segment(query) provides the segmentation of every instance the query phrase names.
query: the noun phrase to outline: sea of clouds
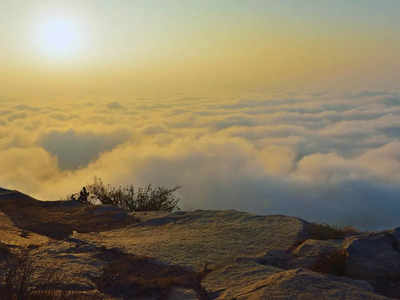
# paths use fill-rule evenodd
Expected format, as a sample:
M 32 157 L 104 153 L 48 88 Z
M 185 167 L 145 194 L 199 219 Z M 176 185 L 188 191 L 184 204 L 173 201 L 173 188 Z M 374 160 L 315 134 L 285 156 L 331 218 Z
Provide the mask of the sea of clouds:
M 254 100 L 250 98 L 236 99 L 215 99 L 204 97 L 177 97 L 173 99 L 135 99 L 122 101 L 110 100 L 47 102 L 23 104 L 15 100 L 0 100 L 0 186 L 19 190 L 45 200 L 59 199 L 69 193 L 75 192 L 98 176 L 106 183 L 143 185 L 149 183 L 168 186 L 180 185 L 181 205 L 182 209 L 238 209 L 260 214 L 282 214 L 298 216 L 313 221 L 352 225 L 362 228 L 375 229 L 400 225 L 400 94 L 396 91 L 364 91 L 355 93 L 332 94 L 327 92 L 288 95 Z

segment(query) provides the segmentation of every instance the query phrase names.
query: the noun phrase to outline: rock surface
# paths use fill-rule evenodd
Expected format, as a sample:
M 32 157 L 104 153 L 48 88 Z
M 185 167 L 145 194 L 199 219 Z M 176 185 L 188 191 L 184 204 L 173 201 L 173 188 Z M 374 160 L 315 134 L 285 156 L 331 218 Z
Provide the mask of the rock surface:
M 41 275 L 55 268 L 63 275 L 61 289 L 71 290 L 112 299 L 140 299 L 145 300 L 166 299 L 170 300 L 215 299 L 221 300 L 272 299 L 390 299 L 380 294 L 397 297 L 397 282 L 394 277 L 384 285 L 376 283 L 382 276 L 394 276 L 400 265 L 400 255 L 398 248 L 400 237 L 400 229 L 373 234 L 358 234 L 343 240 L 313 240 L 307 230 L 309 223 L 298 218 L 283 216 L 258 216 L 233 210 L 223 211 L 159 212 L 148 212 L 129 214 L 117 208 L 105 206 L 85 207 L 74 202 L 41 202 L 14 191 L 0 190 L 0 243 L 9 251 L 28 249 L 38 273 L 36 281 L 40 285 Z M 323 256 L 339 250 L 346 251 L 346 275 L 341 277 L 311 271 L 312 265 Z M 146 284 L 146 293 L 141 293 Z
M 255 283 L 249 285 L 244 288 L 236 295 L 236 299 L 241 300 L 276 299 L 337 299 L 387 299 L 386 297 L 380 296 L 373 293 L 373 289 L 368 283 L 339 277 L 325 275 L 317 273 L 304 269 L 294 269 L 277 273 Z
M 256 216 L 246 213 L 235 211 L 199 211 L 189 212 L 178 212 L 159 217 L 155 217 L 147 221 L 115 230 L 101 232 L 97 235 L 89 234 L 80 234 L 79 238 L 100 246 L 121 248 L 129 253 L 156 257 L 163 262 L 177 264 L 200 269 L 205 263 L 214 264 L 229 263 L 237 257 L 248 256 L 256 256 L 268 250 L 280 249 L 285 250 L 298 240 L 302 239 L 305 222 L 297 218 L 282 216 Z M 140 219 L 142 214 L 134 215 Z

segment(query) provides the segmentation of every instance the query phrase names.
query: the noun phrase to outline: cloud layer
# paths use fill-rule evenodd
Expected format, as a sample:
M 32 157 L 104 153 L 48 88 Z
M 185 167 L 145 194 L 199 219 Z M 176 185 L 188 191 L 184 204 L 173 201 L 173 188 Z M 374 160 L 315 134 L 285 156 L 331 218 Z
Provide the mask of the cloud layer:
M 378 228 L 398 225 L 400 181 L 400 95 L 397 91 L 364 91 L 359 93 L 335 94 L 326 93 L 286 95 L 273 98 L 252 100 L 211 99 L 199 97 L 168 99 L 136 99 L 129 101 L 100 100 L 34 104 L 5 102 L 0 104 L 0 186 L 18 189 L 44 199 L 55 199 L 77 190 L 97 176 L 110 183 L 181 185 L 182 205 L 184 209 L 239 209 L 261 214 L 287 214 L 322 222 L 353 225 L 365 228 Z

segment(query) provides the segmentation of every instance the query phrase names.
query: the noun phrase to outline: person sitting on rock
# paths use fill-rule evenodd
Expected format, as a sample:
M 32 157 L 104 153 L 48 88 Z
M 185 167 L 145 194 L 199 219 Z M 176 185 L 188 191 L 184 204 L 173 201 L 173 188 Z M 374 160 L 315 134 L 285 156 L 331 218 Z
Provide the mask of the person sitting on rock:
M 87 192 L 86 187 L 83 187 L 81 191 L 80 190 L 80 194 L 78 200 L 78 201 L 85 204 L 89 202 L 88 201 L 89 192 Z

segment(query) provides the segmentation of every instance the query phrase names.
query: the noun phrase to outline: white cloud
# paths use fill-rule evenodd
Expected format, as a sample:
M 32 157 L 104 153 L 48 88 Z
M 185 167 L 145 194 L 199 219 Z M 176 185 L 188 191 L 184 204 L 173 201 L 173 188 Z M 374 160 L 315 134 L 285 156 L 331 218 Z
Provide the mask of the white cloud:
M 0 112 L 0 174 L 1 185 L 22 190 L 44 199 L 52 199 L 77 190 L 96 175 L 113 184 L 127 183 L 142 184 L 182 185 L 183 208 L 235 208 L 264 214 L 273 213 L 289 214 L 315 220 L 362 226 L 372 228 L 397 225 L 399 207 L 400 177 L 400 146 L 399 95 L 390 91 L 385 93 L 367 92 L 354 95 L 331 96 L 327 93 L 258 100 L 235 101 L 192 98 L 173 99 L 161 101 L 145 99 L 113 102 L 101 101 L 61 103 L 46 103 L 41 107 L 24 104 L 3 103 Z

